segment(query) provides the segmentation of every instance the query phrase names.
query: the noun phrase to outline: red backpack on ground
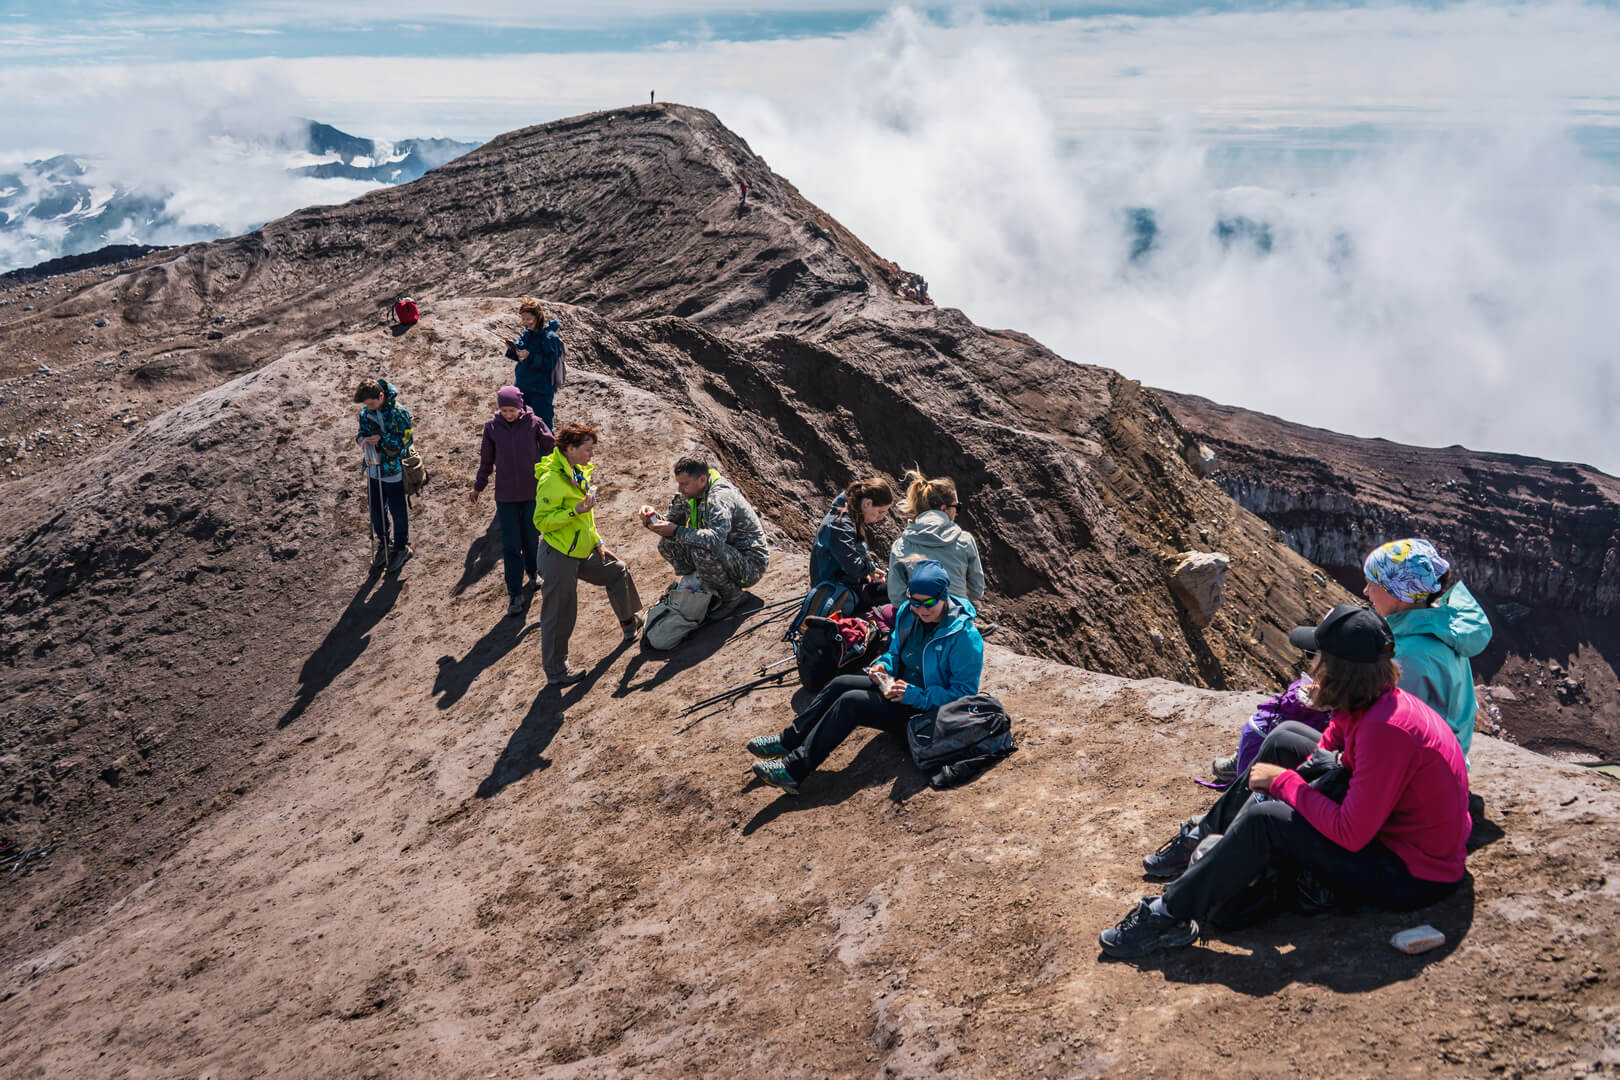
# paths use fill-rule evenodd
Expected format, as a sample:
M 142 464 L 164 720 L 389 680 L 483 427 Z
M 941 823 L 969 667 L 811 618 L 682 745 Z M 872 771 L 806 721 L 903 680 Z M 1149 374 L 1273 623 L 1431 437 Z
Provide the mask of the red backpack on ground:
M 393 314 L 397 323 L 407 326 L 417 323 L 419 319 L 419 309 L 414 300 L 406 296 L 398 299 L 393 307 Z

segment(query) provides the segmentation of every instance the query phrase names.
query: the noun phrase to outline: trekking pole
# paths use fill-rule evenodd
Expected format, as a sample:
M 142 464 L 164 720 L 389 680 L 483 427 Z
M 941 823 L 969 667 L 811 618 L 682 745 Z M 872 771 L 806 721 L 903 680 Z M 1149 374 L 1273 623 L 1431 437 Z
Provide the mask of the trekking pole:
M 790 654 L 789 656 L 769 665 L 762 666 L 756 674 L 763 675 L 775 668 L 795 661 L 796 657 Z
M 680 715 L 685 716 L 714 704 L 736 697 L 743 696 L 751 690 L 785 677 L 790 672 L 782 670 L 737 686 L 692 704 L 683 709 Z
M 791 607 L 785 607 L 764 618 L 740 629 L 729 640 L 734 640 L 779 620 L 785 615 L 791 614 L 795 609 Z

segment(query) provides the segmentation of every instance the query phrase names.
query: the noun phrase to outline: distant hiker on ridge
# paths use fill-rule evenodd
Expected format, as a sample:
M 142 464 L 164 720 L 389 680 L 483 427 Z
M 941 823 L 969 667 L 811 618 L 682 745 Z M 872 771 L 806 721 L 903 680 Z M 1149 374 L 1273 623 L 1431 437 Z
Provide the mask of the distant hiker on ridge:
M 535 466 L 556 447 L 552 430 L 524 404 L 521 392 L 514 386 L 504 386 L 497 391 L 497 410 L 484 425 L 480 451 L 480 461 L 469 501 L 475 504 L 494 469 L 496 514 L 501 534 L 506 589 L 509 594 L 508 616 L 521 614 L 528 606 L 529 594 L 538 584 L 538 555 L 539 535 L 535 525 L 536 481 Z
M 1256 760 L 1202 817 L 1182 822 L 1178 834 L 1142 862 L 1148 877 L 1171 881 L 1160 898 L 1143 898 L 1118 925 L 1099 934 L 1102 951 L 1117 958 L 1138 958 L 1160 949 L 1189 945 L 1198 938 L 1200 919 L 1226 929 L 1250 925 L 1301 895 L 1324 907 L 1352 898 L 1394 910 L 1413 910 L 1448 897 L 1464 877 L 1467 840 L 1471 831 L 1468 776 L 1460 745 L 1442 718 L 1418 698 L 1399 688 L 1395 635 L 1383 617 L 1366 607 L 1339 605 L 1316 626 L 1295 628 L 1289 641 L 1316 656 L 1310 668 L 1312 704 L 1333 714 L 1324 734 L 1302 724 L 1282 722 L 1266 738 Z
M 634 639 L 641 627 L 640 598 L 627 566 L 603 546 L 593 518 L 597 495 L 592 479 L 598 430 L 581 423 L 569 423 L 556 433 L 556 449 L 533 468 L 537 482 L 534 524 L 547 544 L 540 550 L 542 663 L 550 686 L 564 686 L 583 679 L 587 671 L 567 664 L 569 641 L 577 620 L 577 581 L 604 586 L 626 642 Z
M 404 481 L 403 459 L 414 441 L 410 413 L 396 404 L 397 388 L 384 379 L 362 381 L 355 393 L 354 402 L 362 406 L 358 418 L 358 432 L 354 440 L 364 453 L 363 471 L 367 478 L 371 525 L 378 544 L 371 566 L 372 571 L 398 572 L 413 553 L 409 545 L 408 509 Z M 387 525 L 391 516 L 392 530 Z
M 524 297 L 520 302 L 519 317 L 525 328 L 517 339 L 505 339 L 507 346 L 506 357 L 515 361 L 513 383 L 523 395 L 525 405 L 551 429 L 555 429 L 554 400 L 556 391 L 564 386 L 566 378 L 566 365 L 563 346 L 559 333 L 560 325 L 556 319 L 547 320 L 540 302 L 532 297 Z
M 974 609 L 966 598 L 949 595 L 949 577 L 937 562 L 922 559 L 911 570 L 911 587 L 905 606 L 899 609 L 887 653 L 863 674 L 842 675 L 831 680 L 781 734 L 755 737 L 745 747 L 758 759 L 751 768 L 761 782 L 797 795 L 803 781 L 860 725 L 907 736 L 909 724 L 931 722 L 931 713 L 952 702 L 978 694 L 983 666 L 984 641 L 973 623 Z
M 757 514 L 740 492 L 706 461 L 689 456 L 675 463 L 673 470 L 677 490 L 670 503 L 667 518 L 661 518 L 650 505 L 639 508 L 643 524 L 661 537 L 657 550 L 679 575 L 696 575 L 704 590 L 714 595 L 707 617 L 710 621 L 728 616 L 742 603 L 746 589 L 758 583 L 769 568 L 770 550 Z
M 884 603 L 886 573 L 868 550 L 868 529 L 888 515 L 895 499 L 893 490 L 885 478 L 874 477 L 853 482 L 835 498 L 818 527 L 810 554 L 809 578 L 812 590 L 828 581 L 847 587 L 856 597 L 855 611 L 865 611 Z

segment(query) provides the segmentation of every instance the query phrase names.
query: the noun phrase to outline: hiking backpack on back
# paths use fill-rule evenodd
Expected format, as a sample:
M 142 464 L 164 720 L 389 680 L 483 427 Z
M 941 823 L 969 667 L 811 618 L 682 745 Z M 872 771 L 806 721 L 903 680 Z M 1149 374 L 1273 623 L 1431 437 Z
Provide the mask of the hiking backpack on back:
M 405 296 L 397 299 L 393 307 L 393 314 L 397 323 L 407 326 L 417 323 L 419 319 L 419 310 L 415 301 L 411 297 Z

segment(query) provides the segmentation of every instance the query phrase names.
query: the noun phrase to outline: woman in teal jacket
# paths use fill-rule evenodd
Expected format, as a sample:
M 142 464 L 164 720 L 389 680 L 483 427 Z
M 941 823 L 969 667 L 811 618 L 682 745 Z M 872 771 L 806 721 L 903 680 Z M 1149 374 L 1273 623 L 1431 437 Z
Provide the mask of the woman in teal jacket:
M 1470 659 L 1484 651 L 1492 638 L 1492 628 L 1482 608 L 1431 542 L 1413 537 L 1384 544 L 1370 553 L 1364 563 L 1364 594 L 1395 633 L 1395 659 L 1401 670 L 1399 687 L 1424 701 L 1443 717 L 1457 737 L 1466 760 L 1474 733 L 1477 705 Z
M 976 612 L 967 598 L 949 595 L 949 577 L 939 562 L 923 559 L 912 566 L 906 605 L 899 610 L 887 653 L 864 674 L 840 676 L 827 684 L 811 703 L 780 735 L 757 737 L 747 744 L 748 751 L 762 760 L 753 765 L 754 774 L 765 783 L 797 795 L 801 783 L 859 725 L 905 735 L 908 722 L 917 715 L 978 692 L 983 665 L 984 641 L 974 623 Z

